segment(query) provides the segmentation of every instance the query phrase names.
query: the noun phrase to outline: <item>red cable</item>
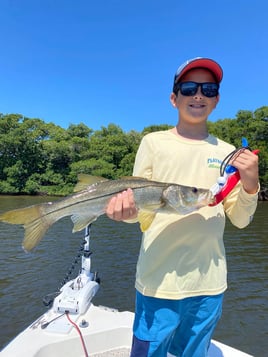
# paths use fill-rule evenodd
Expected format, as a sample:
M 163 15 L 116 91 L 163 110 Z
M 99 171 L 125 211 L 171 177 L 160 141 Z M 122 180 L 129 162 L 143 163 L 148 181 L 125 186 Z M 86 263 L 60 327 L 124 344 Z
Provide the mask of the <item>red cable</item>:
M 80 337 L 85 355 L 85 357 L 89 357 L 89 354 L 88 354 L 86 346 L 84 340 L 83 336 L 79 327 L 74 321 L 72 321 L 69 315 L 69 313 L 67 310 L 65 313 L 67 317 L 67 318 L 72 325 L 74 326 L 78 333 Z

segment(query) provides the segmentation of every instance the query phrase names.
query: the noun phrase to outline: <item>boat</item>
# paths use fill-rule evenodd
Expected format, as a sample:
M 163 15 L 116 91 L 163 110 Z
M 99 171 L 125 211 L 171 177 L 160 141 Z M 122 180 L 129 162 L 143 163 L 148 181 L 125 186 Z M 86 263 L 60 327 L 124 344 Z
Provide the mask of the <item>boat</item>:
M 103 306 L 95 306 L 92 301 L 99 289 L 100 282 L 97 274 L 91 271 L 90 232 L 90 225 L 85 229 L 84 246 L 81 258 L 81 268 L 79 274 L 73 279 L 65 283 L 54 298 L 45 302 L 49 307 L 46 312 L 6 345 L 0 353 L 0 357 L 111 357 L 115 356 L 120 357 L 129 357 L 132 338 L 132 328 L 134 313 L 129 311 L 119 311 L 114 308 Z M 212 340 L 207 357 L 254 357 L 250 355 L 215 340 Z

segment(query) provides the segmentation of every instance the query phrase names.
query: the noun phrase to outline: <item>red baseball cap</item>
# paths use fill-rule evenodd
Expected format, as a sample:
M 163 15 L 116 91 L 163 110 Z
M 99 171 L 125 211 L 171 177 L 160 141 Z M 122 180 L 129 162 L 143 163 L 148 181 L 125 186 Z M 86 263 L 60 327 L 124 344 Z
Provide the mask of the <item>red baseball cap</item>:
M 223 71 L 221 67 L 218 63 L 213 60 L 208 58 L 196 57 L 196 58 L 188 60 L 179 67 L 176 72 L 174 79 L 174 84 L 179 82 L 180 78 L 187 72 L 190 70 L 197 68 L 202 68 L 207 69 L 213 73 L 218 83 L 220 83 L 223 77 Z

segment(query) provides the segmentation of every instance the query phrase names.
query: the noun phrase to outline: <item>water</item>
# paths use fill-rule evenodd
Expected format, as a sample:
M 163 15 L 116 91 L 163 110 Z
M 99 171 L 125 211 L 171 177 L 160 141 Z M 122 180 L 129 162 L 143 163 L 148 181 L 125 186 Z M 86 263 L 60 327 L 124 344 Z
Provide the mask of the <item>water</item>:
M 0 331 L 0 348 L 43 313 L 46 309 L 41 300 L 44 296 L 57 290 L 74 260 L 83 238 L 83 233 L 71 234 L 72 224 L 70 219 L 66 218 L 55 224 L 48 232 L 46 236 L 33 254 L 25 254 L 21 248 L 23 233 L 23 227 L 0 223 L 0 254 L 1 258 L 0 281 L 0 304 L 1 308 Z M 252 224 L 245 229 L 239 230 L 227 223 L 225 238 L 225 242 L 228 259 L 229 281 L 229 288 L 225 295 L 224 309 L 222 318 L 217 328 L 214 338 L 222 342 L 244 351 L 257 357 L 264 357 L 268 355 L 268 264 L 267 260 L 268 252 L 268 202 L 260 202 Z M 101 217 L 93 224 L 91 234 L 92 270 L 98 271 L 101 279 L 101 287 L 93 302 L 97 305 L 104 305 L 122 310 L 128 310 L 133 311 L 135 292 L 134 288 L 135 268 L 140 242 L 140 234 L 138 225 L 113 222 L 105 217 Z M 38 203 L 48 199 L 43 197 L 18 197 L 0 196 L 0 212 L 11 209 Z M 75 264 L 72 277 L 76 275 L 79 269 L 79 264 Z

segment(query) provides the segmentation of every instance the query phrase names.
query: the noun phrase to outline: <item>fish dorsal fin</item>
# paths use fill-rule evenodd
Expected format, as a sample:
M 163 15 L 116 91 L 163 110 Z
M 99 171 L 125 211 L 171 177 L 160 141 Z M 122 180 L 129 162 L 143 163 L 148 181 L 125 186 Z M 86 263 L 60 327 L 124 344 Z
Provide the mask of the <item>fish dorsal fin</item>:
M 108 179 L 99 176 L 95 176 L 86 174 L 78 174 L 78 182 L 75 187 L 74 189 L 74 193 L 75 192 L 81 191 L 87 188 L 88 186 L 99 182 L 108 181 Z
M 144 232 L 149 228 L 153 221 L 155 217 L 156 213 L 151 213 L 143 211 L 139 211 L 138 216 L 138 220 L 140 223 L 140 228 L 142 232 Z

